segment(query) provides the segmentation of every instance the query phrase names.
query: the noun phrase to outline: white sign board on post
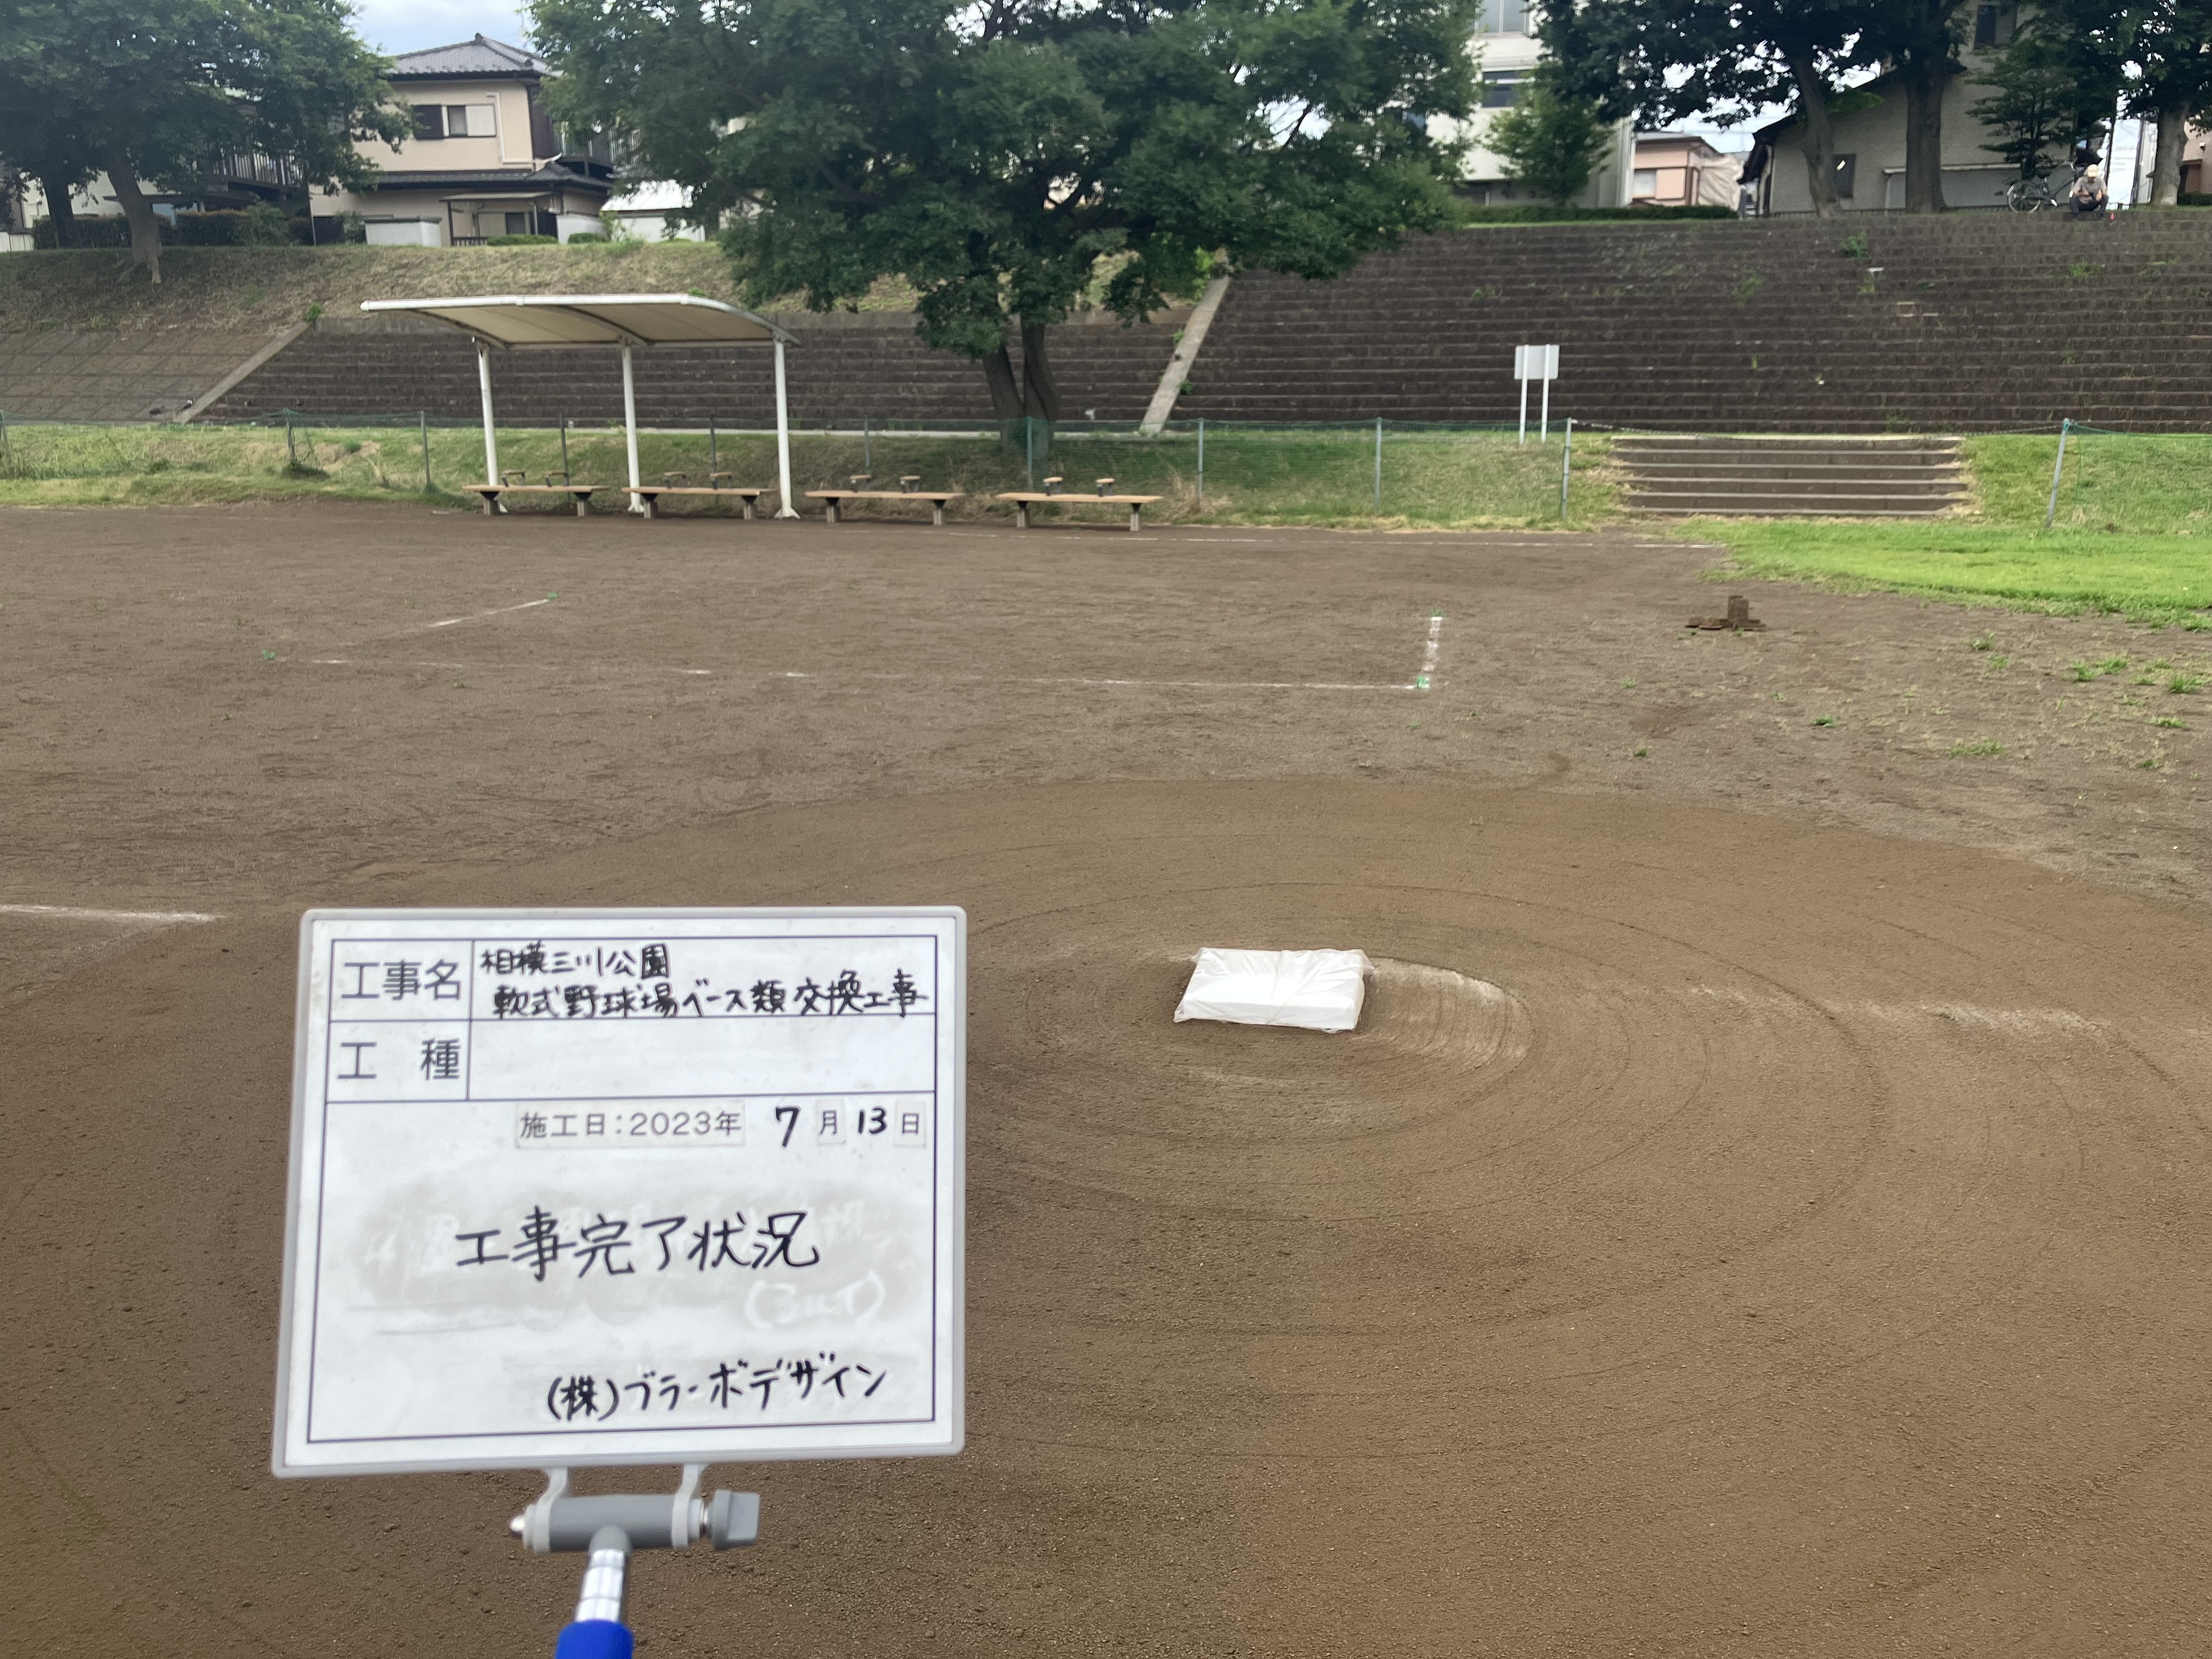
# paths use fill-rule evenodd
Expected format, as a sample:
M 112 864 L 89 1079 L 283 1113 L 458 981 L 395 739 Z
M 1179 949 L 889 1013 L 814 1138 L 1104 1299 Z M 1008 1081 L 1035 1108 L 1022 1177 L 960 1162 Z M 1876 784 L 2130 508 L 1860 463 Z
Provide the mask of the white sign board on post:
M 316 911 L 302 921 L 287 1258 L 273 1467 L 280 1475 L 955 1453 L 962 1446 L 965 915 L 946 908 Z
M 1525 444 L 1528 382 L 1540 380 L 1544 384 L 1540 441 L 1547 437 L 1550 383 L 1559 376 L 1559 349 L 1556 343 L 1542 345 L 1519 345 L 1515 349 L 1515 376 L 1520 383 L 1519 441 Z

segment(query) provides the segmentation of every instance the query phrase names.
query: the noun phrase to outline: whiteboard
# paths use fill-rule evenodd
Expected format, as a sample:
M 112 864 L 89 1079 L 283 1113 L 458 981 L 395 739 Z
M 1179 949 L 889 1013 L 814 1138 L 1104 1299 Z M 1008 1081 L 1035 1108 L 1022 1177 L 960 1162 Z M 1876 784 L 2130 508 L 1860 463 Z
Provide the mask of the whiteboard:
M 949 907 L 814 909 L 315 910 L 302 919 L 285 1269 L 273 1464 L 278 1475 L 956 1453 L 963 1443 L 965 914 Z

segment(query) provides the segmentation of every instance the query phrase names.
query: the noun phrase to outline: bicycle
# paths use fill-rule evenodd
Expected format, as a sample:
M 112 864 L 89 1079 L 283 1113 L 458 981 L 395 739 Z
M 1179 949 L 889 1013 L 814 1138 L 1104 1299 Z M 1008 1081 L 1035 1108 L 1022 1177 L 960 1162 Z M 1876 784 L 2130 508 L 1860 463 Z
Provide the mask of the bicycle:
M 2073 169 L 2065 192 L 2053 192 L 2048 174 L 2017 179 L 2008 186 L 2005 194 L 2007 207 L 2013 212 L 2033 212 L 2064 208 L 2069 198 L 2073 182 L 2081 176 L 2081 169 Z
M 2034 212 L 2045 210 L 2062 210 L 2071 209 L 2073 188 L 2089 169 L 2084 166 L 2069 166 L 2066 187 L 2054 191 L 2048 174 L 2021 179 L 2007 186 L 2006 204 L 2013 212 Z

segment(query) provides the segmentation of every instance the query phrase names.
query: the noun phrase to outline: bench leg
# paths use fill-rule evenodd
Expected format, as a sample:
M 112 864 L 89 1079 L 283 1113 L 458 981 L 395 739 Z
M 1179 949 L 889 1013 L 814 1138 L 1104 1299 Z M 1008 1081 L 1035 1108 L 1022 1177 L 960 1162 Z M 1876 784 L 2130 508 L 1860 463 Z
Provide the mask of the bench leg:
M 642 516 L 647 522 L 657 519 L 657 499 L 651 495 L 641 497 L 643 510 Z
M 1141 530 L 1141 507 L 1133 506 L 1130 510 L 1128 529 L 1133 533 Z
M 1019 530 L 1025 530 L 1030 527 L 1029 513 L 1029 504 L 1025 502 L 1017 502 L 1016 527 Z
M 750 521 L 756 518 L 756 498 L 750 496 L 741 498 L 742 516 L 744 520 Z
M 482 495 L 483 510 L 486 516 L 491 516 L 496 512 L 497 493 L 487 491 Z
M 579 495 L 573 497 L 575 514 L 580 518 L 588 516 L 589 506 L 589 499 L 587 495 Z
M 945 524 L 945 504 L 941 501 L 933 501 L 932 505 L 933 510 L 933 525 L 937 527 L 941 527 Z
M 839 503 L 833 500 L 824 503 L 825 523 L 831 525 L 840 523 Z

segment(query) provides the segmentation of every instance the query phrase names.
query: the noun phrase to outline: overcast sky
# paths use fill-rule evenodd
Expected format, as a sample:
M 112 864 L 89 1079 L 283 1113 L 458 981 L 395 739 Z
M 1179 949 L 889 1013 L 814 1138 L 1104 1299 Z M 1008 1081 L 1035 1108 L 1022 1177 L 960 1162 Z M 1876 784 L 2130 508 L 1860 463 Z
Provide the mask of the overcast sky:
M 503 3 L 503 0 L 356 0 L 356 27 L 363 39 L 381 52 L 394 54 L 466 40 L 479 33 L 511 44 L 527 45 L 526 31 L 519 4 Z

